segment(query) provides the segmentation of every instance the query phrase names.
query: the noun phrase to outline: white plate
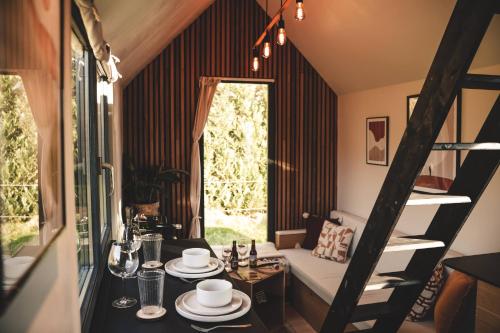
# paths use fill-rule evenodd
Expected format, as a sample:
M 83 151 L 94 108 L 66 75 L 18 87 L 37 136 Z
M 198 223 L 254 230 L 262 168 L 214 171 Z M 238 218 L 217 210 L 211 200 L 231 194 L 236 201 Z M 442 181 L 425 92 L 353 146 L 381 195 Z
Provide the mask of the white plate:
M 184 273 L 194 274 L 205 273 L 217 269 L 219 263 L 217 258 L 210 258 L 209 264 L 205 267 L 197 268 L 188 267 L 184 265 L 182 258 L 178 258 L 173 260 L 172 267 L 179 272 Z
M 201 305 L 197 300 L 196 295 L 196 290 L 193 290 L 186 293 L 182 300 L 182 304 L 188 311 L 198 315 L 211 316 L 218 316 L 227 314 L 235 311 L 239 309 L 242 304 L 242 299 L 237 291 L 233 289 L 233 294 L 231 302 L 225 306 L 212 308 Z
M 174 262 L 179 259 L 179 258 L 168 261 L 165 265 L 165 271 L 170 275 L 175 277 L 190 278 L 202 278 L 214 276 L 220 273 L 224 270 L 224 263 L 218 259 L 214 258 L 218 261 L 218 266 L 215 270 L 203 273 L 183 273 L 176 270 L 173 265 Z
M 193 313 L 186 309 L 183 303 L 183 299 L 189 292 L 183 294 L 178 297 L 175 302 L 176 311 L 182 316 L 188 319 L 201 322 L 222 322 L 231 320 L 236 319 L 246 314 L 250 310 L 251 306 L 251 300 L 247 295 L 240 291 L 234 290 L 242 299 L 242 304 L 240 308 L 235 312 L 223 315 L 217 316 L 208 316 L 198 315 Z

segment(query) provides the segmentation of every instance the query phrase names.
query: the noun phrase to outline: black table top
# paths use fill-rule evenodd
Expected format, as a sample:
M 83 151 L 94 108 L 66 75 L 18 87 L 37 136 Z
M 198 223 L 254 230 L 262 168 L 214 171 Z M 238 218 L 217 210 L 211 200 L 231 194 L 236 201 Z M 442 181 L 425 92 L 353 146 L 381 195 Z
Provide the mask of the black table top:
M 500 253 L 492 253 L 490 254 L 485 254 L 452 258 L 447 259 L 443 261 L 444 265 L 469 275 L 479 280 L 481 280 L 500 288 Z
M 167 274 L 165 275 L 164 296 L 163 304 L 168 313 L 157 321 L 144 321 L 137 318 L 135 313 L 140 309 L 137 279 L 127 279 L 126 295 L 138 299 L 138 304 L 128 309 L 118 309 L 111 306 L 112 300 L 121 297 L 121 282 L 119 278 L 112 276 L 106 267 L 104 274 L 94 314 L 91 330 L 93 332 L 117 332 L 121 333 L 132 332 L 137 333 L 146 332 L 150 333 L 161 332 L 173 332 L 177 333 L 188 332 L 196 332 L 189 325 L 193 323 L 202 327 L 210 327 L 215 326 L 219 323 L 199 323 L 185 319 L 176 312 L 174 302 L 179 295 L 196 288 L 196 283 L 189 284 Z M 164 262 L 181 256 L 182 250 L 192 247 L 199 247 L 211 249 L 204 239 L 196 239 L 194 240 L 178 240 L 164 241 L 162 245 L 162 261 Z M 269 332 L 254 311 L 250 310 L 246 315 L 235 320 L 218 324 L 240 324 L 251 323 L 253 327 L 242 329 L 225 329 L 224 332 L 252 333 Z M 238 288 L 225 271 L 213 278 L 223 278 L 232 282 L 234 287 Z

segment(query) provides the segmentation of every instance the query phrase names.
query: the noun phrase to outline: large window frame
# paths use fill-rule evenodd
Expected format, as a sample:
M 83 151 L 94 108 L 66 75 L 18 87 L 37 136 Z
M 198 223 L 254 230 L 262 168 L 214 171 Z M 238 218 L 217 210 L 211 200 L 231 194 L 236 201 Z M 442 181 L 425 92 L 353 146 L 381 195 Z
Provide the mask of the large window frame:
M 275 83 L 273 79 L 260 79 L 238 78 L 221 78 L 221 83 L 238 83 L 243 84 L 248 83 L 268 85 L 268 161 L 275 161 L 276 157 L 276 145 L 275 138 L 276 126 Z M 267 189 L 268 193 L 267 198 L 267 241 L 274 242 L 275 238 L 275 231 L 276 211 L 273 193 L 275 193 L 276 185 L 276 163 L 268 163 L 267 182 Z M 200 176 L 202 180 L 200 190 L 202 194 L 200 197 L 200 214 L 202 222 L 200 227 L 201 231 L 201 237 L 205 238 L 205 204 L 204 196 L 205 188 L 204 181 L 205 177 L 204 172 L 204 137 L 202 136 L 199 141 L 200 149 Z
M 80 304 L 81 326 L 82 332 L 89 332 L 93 313 L 96 304 L 97 296 L 107 262 L 106 255 L 110 244 L 111 232 L 111 220 L 101 229 L 101 212 L 99 190 L 99 177 L 101 174 L 101 162 L 99 158 L 99 147 L 98 118 L 99 113 L 97 100 L 98 96 L 97 89 L 98 81 L 104 73 L 101 66 L 100 67 L 92 51 L 83 23 L 79 10 L 76 4 L 72 1 L 72 17 L 71 28 L 82 44 L 86 52 L 86 71 L 85 75 L 87 94 L 85 94 L 88 116 L 88 140 L 89 154 L 88 156 L 90 164 L 89 171 L 89 191 L 92 195 L 91 196 L 89 205 L 90 209 L 89 216 L 91 220 L 92 243 L 91 247 L 93 260 L 93 264 L 85 278 L 83 285 L 80 291 Z

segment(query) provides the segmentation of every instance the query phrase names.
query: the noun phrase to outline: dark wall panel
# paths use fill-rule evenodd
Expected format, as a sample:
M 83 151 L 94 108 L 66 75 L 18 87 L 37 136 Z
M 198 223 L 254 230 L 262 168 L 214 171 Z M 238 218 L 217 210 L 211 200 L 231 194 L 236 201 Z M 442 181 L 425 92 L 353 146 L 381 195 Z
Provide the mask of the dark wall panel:
M 269 193 L 275 210 L 270 217 L 277 230 L 290 229 L 302 227 L 300 218 L 303 211 L 319 214 L 325 214 L 336 206 L 337 96 L 296 48 L 289 42 L 283 47 L 274 46 L 271 58 L 261 62 L 261 70 L 256 73 L 250 71 L 251 46 L 265 25 L 265 13 L 254 0 L 218 0 L 169 45 L 128 84 L 124 91 L 124 116 L 123 120 L 124 152 L 139 166 L 158 164 L 164 159 L 170 167 L 190 170 L 191 135 L 196 109 L 199 76 L 208 76 L 275 79 L 274 94 L 271 99 L 275 101 L 271 143 L 275 142 L 275 190 Z M 168 199 L 161 203 L 170 220 L 184 225 L 187 231 L 192 216 L 189 201 L 189 182 L 173 186 Z

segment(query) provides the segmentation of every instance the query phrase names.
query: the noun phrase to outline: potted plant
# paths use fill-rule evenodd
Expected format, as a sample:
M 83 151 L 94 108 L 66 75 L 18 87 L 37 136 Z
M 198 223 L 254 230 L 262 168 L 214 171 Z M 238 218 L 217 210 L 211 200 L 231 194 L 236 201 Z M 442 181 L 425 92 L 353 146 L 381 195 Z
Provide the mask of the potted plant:
M 190 174 L 184 170 L 167 168 L 164 162 L 157 166 L 150 166 L 141 168 L 137 168 L 129 158 L 124 157 L 123 194 L 125 205 L 134 207 L 138 214 L 143 214 L 147 216 L 156 216 L 160 215 L 159 209 L 160 207 L 160 196 L 165 193 L 166 186 L 182 181 L 184 177 Z

